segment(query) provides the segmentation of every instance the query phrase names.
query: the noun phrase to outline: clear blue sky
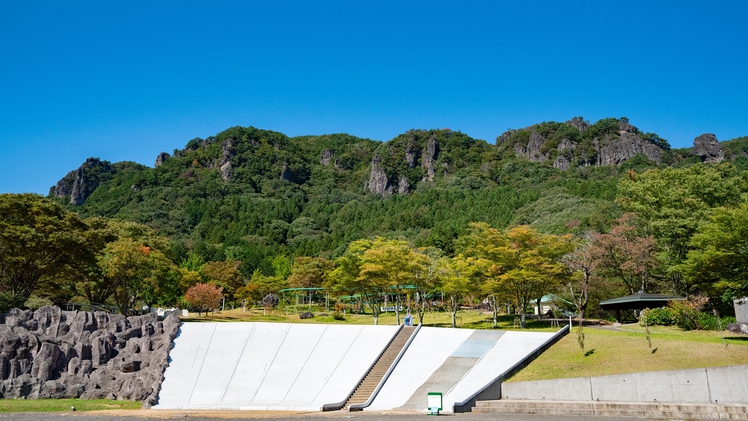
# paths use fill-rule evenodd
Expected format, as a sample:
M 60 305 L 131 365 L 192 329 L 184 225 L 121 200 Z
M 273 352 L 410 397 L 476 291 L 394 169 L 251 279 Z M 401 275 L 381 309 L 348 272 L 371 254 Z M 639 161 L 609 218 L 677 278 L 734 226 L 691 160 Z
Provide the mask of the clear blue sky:
M 630 1 L 362 1 L 64 1 L 5 0 L 0 3 L 0 192 L 46 192 L 55 182 L 91 155 L 114 162 L 126 160 L 152 165 L 158 152 L 181 148 L 193 137 L 207 137 L 234 125 L 253 126 L 294 135 L 344 132 L 385 141 L 411 128 L 451 128 L 491 142 L 505 130 L 548 120 L 564 121 L 579 114 L 589 120 L 625 116 L 640 129 L 658 133 L 676 147 L 690 146 L 697 135 L 712 131 L 721 141 L 748 134 L 748 2 Z

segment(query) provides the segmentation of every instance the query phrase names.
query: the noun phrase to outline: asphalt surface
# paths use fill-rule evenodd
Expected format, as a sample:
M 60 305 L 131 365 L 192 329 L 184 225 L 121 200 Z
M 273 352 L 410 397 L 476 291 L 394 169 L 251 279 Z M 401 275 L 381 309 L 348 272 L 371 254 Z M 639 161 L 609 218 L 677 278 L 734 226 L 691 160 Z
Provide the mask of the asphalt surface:
M 323 421 L 327 420 L 344 421 L 434 421 L 438 420 L 445 421 L 563 421 L 630 421 L 639 419 L 643 420 L 649 418 L 615 417 L 536 415 L 522 414 L 445 414 L 437 416 L 429 416 L 425 414 L 399 413 L 350 413 L 346 412 L 281 414 L 235 411 L 209 412 L 171 412 L 149 410 L 139 411 L 114 411 L 50 413 L 6 413 L 0 414 L 0 420 L 27 421 L 139 421 L 185 420 L 194 421 L 248 420 L 269 419 L 276 421 Z

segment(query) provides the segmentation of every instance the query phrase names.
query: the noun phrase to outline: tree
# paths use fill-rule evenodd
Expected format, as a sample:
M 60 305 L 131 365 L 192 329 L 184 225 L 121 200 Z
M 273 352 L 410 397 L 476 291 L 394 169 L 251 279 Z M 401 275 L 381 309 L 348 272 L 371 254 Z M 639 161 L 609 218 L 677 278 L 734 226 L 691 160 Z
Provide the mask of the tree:
M 640 218 L 644 236 L 653 235 L 661 251 L 665 271 L 676 293 L 686 293 L 682 275 L 679 269 L 691 249 L 691 239 L 697 231 L 700 225 L 707 221 L 713 208 L 724 206 L 736 206 L 741 200 L 741 194 L 748 192 L 747 172 L 740 173 L 730 162 L 717 165 L 699 164 L 682 168 L 669 167 L 661 170 L 648 170 L 641 174 L 630 172 L 629 176 L 619 182 L 617 203 L 626 211 L 636 213 Z
M 103 253 L 98 259 L 98 263 L 104 277 L 114 288 L 113 298 L 121 313 L 125 315 L 132 314 L 135 304 L 141 300 L 145 300 L 147 304 L 162 303 L 174 304 L 179 290 L 180 274 L 178 268 L 160 251 L 138 243 L 128 238 L 122 238 L 108 244 Z
M 506 232 L 499 231 L 482 224 L 471 224 L 466 237 L 459 242 L 461 247 L 476 258 L 475 265 L 480 268 L 485 279 L 484 291 L 494 294 L 511 297 L 514 301 L 515 307 L 520 313 L 522 327 L 525 328 L 525 316 L 529 303 L 534 299 L 538 300 L 539 310 L 541 297 L 563 284 L 567 272 L 559 259 L 573 249 L 571 237 L 541 234 L 528 226 L 518 226 Z
M 594 234 L 590 252 L 596 261 L 596 265 L 610 276 L 620 279 L 631 295 L 640 290 L 647 291 L 651 289 L 653 281 L 652 274 L 658 264 L 656 253 L 656 243 L 653 236 L 639 236 L 634 222 L 637 215 L 631 213 L 627 213 L 615 221 L 618 223 L 606 234 Z
M 209 262 L 205 264 L 202 270 L 202 275 L 209 283 L 221 288 L 224 293 L 229 299 L 233 299 L 235 291 L 244 285 L 242 275 L 238 269 L 240 262 L 235 262 L 222 261 L 218 262 Z
M 248 299 L 258 302 L 268 295 L 271 294 L 278 294 L 279 291 L 287 287 L 287 283 L 285 278 L 280 278 L 276 276 L 266 276 L 257 268 L 252 275 L 251 279 L 246 285 L 238 289 L 235 293 L 235 298 Z
M 294 259 L 294 263 L 287 281 L 288 285 L 292 287 L 309 289 L 321 286 L 327 277 L 328 273 L 334 269 L 334 262 L 323 258 L 307 257 L 302 256 Z M 313 294 L 312 290 L 309 290 L 309 294 L 310 306 Z
M 498 282 L 493 282 L 500 273 L 505 256 L 506 236 L 498 230 L 485 223 L 470 223 L 464 235 L 457 239 L 456 248 L 465 256 L 474 258 L 474 264 L 479 267 L 477 274 L 481 277 L 478 281 L 481 291 L 488 299 L 492 309 L 493 328 L 498 327 L 498 306 L 499 298 L 506 296 L 506 291 L 499 287 Z
M 475 290 L 474 278 L 475 272 L 475 259 L 459 255 L 451 259 L 447 258 L 442 258 L 440 262 L 440 275 L 441 282 L 440 287 L 443 293 L 449 297 L 451 318 L 451 327 L 456 329 L 456 314 L 463 299 L 466 295 Z
M 721 295 L 724 300 L 729 302 L 735 297 L 741 297 L 748 296 L 748 201 L 744 201 L 738 208 L 721 208 L 715 209 L 708 223 L 700 227 L 691 242 L 691 249 L 684 264 L 679 268 L 686 274 L 686 278 L 690 285 L 706 293 L 714 296 Z
M 342 256 L 335 260 L 335 269 L 329 273 L 327 278 L 324 283 L 326 288 L 339 295 L 344 293 L 350 295 L 359 294 L 364 296 L 366 302 L 371 308 L 375 324 L 377 324 L 380 311 L 378 300 L 381 296 L 372 293 L 375 292 L 370 289 L 371 285 L 367 282 L 363 282 L 358 279 L 363 261 L 363 253 L 372 246 L 372 242 L 364 239 L 351 242 Z
M 85 221 L 89 228 L 86 234 L 86 244 L 90 251 L 90 258 L 79 261 L 78 281 L 74 287 L 92 303 L 105 303 L 119 293 L 121 302 L 128 295 L 127 288 L 123 290 L 123 283 L 112 279 L 112 275 L 117 269 L 103 265 L 102 260 L 107 253 L 111 254 L 115 250 L 123 256 L 126 247 L 141 247 L 149 251 L 148 259 L 143 259 L 141 263 L 147 265 L 138 269 L 144 274 L 156 269 L 163 272 L 158 282 L 162 286 L 157 288 L 148 288 L 143 284 L 139 285 L 133 280 L 132 288 L 141 290 L 139 297 L 147 300 L 149 304 L 162 303 L 174 304 L 181 294 L 179 282 L 182 274 L 178 272 L 168 256 L 172 252 L 169 242 L 147 226 L 132 222 L 101 218 L 90 218 Z M 119 240 L 128 240 L 136 245 L 124 246 L 122 242 L 117 246 Z M 154 262 L 161 263 L 151 268 L 145 267 Z M 125 260 L 115 260 L 115 262 L 124 264 Z M 150 255 L 150 251 L 158 252 Z
M 5 294 L 5 300 L 13 306 L 20 306 L 35 290 L 42 283 L 50 283 L 50 289 L 58 288 L 61 280 L 68 278 L 78 262 L 88 259 L 89 250 L 86 246 L 85 232 L 88 226 L 76 215 L 66 211 L 57 203 L 32 194 L 0 194 L 0 268 L 0 293 Z
M 439 249 L 434 247 L 424 247 L 416 250 L 416 253 L 422 256 L 423 264 L 421 268 L 417 268 L 413 274 L 412 284 L 415 288 L 415 306 L 417 314 L 419 318 L 419 323 L 422 324 L 427 302 L 426 298 L 428 293 L 434 291 L 441 281 L 439 265 L 444 253 Z
M 576 249 L 562 258 L 572 274 L 568 279 L 568 286 L 570 295 L 577 310 L 579 326 L 578 329 L 578 343 L 584 353 L 584 337 L 583 322 L 585 313 L 589 302 L 590 294 L 590 289 L 596 279 L 600 259 L 597 253 L 599 249 L 593 247 L 590 241 L 586 241 L 576 245 Z
M 387 240 L 378 236 L 374 241 L 369 249 L 364 252 L 362 257 L 359 276 L 358 278 L 364 282 L 368 282 L 380 289 L 382 294 L 390 295 L 391 291 L 395 293 L 395 309 L 397 324 L 400 325 L 400 314 L 399 310 L 403 288 L 415 279 L 416 275 L 423 272 L 428 257 L 416 253 L 405 241 L 397 240 Z
M 207 312 L 218 307 L 223 299 L 222 288 L 216 286 L 211 284 L 196 284 L 187 291 L 184 298 L 187 303 L 194 308 L 198 309 L 200 316 L 203 310 Z

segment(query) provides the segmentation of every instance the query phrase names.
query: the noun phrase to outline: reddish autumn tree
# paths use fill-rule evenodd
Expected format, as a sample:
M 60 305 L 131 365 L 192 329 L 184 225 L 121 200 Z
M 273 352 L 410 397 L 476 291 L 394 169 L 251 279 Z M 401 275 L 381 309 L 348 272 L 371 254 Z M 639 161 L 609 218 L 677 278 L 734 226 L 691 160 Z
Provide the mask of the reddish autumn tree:
M 657 268 L 656 243 L 653 236 L 640 236 L 635 225 L 636 214 L 626 213 L 617 220 L 617 224 L 606 234 L 595 234 L 588 251 L 598 267 L 612 277 L 620 279 L 632 295 L 639 290 L 647 291 L 652 287 L 652 273 Z
M 199 283 L 189 288 L 185 295 L 185 301 L 191 306 L 198 309 L 200 316 L 203 310 L 207 312 L 218 307 L 220 304 L 223 297 L 222 289 L 210 284 Z

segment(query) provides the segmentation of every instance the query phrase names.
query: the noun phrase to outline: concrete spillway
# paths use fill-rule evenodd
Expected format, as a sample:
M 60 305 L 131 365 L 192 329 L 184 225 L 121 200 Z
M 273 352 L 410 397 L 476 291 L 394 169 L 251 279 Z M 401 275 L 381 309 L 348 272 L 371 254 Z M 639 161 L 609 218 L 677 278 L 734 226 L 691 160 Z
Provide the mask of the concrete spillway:
M 397 331 L 397 326 L 367 326 L 259 323 L 184 323 L 170 354 L 170 365 L 167 369 L 156 409 L 245 409 L 268 410 L 319 410 L 324 404 L 344 400 L 355 386 Z
M 343 401 L 347 398 L 398 331 L 398 326 L 371 326 L 259 323 L 184 323 L 174 343 L 158 402 L 154 409 L 226 409 L 319 411 L 323 405 Z M 453 403 L 468 399 L 512 366 L 534 352 L 555 334 L 544 332 L 514 332 L 422 327 L 367 410 L 384 410 L 425 411 L 427 392 L 435 391 L 444 393 L 444 411 L 451 412 Z
M 423 327 L 415 339 L 368 410 L 383 410 L 396 409 L 406 411 L 427 411 L 427 392 L 441 392 L 443 396 L 443 412 L 452 412 L 454 403 L 466 400 L 497 377 L 540 347 L 555 334 L 550 332 L 537 332 L 487 331 L 464 329 L 448 329 Z

